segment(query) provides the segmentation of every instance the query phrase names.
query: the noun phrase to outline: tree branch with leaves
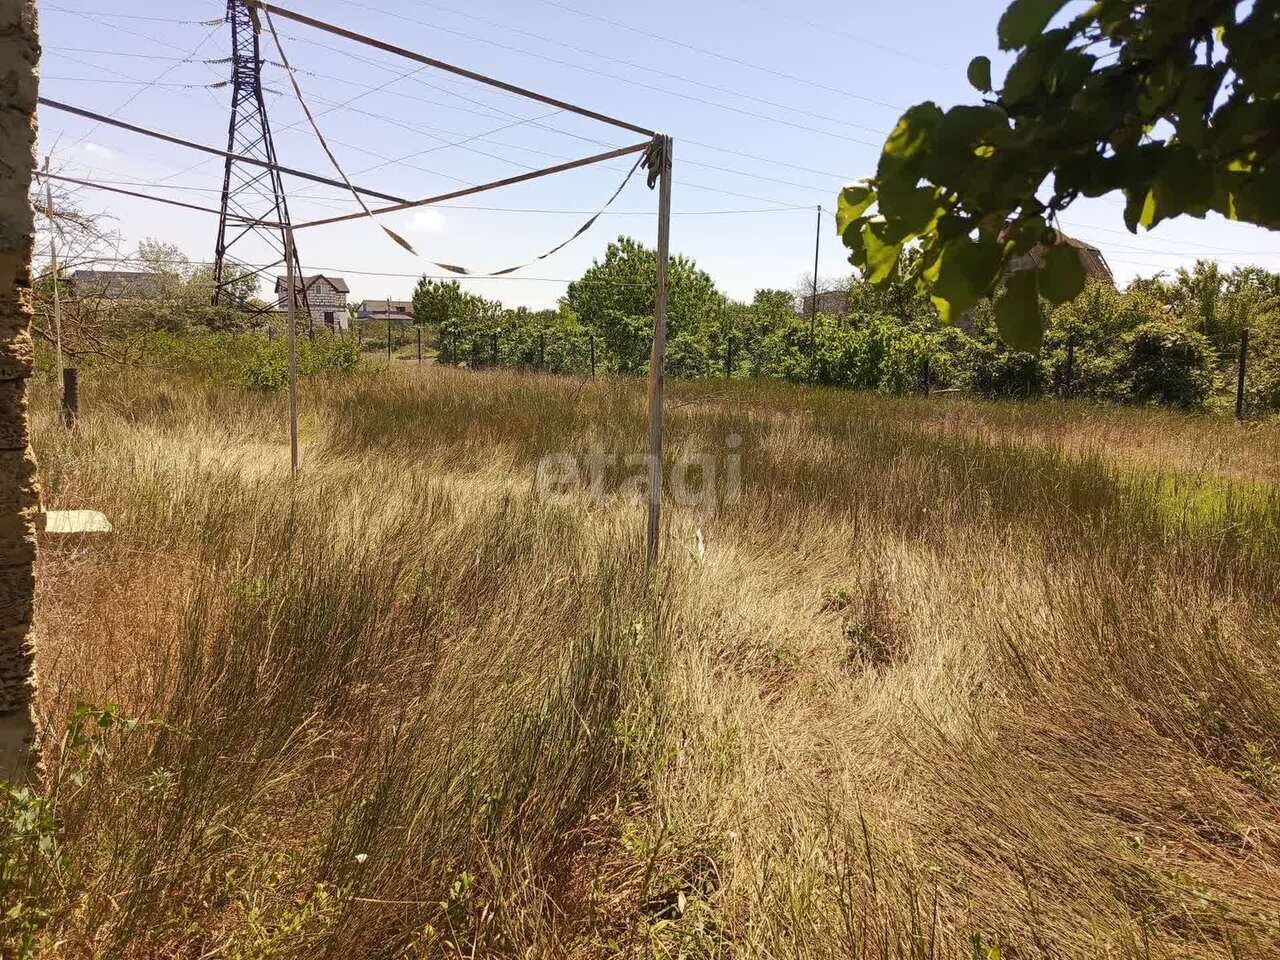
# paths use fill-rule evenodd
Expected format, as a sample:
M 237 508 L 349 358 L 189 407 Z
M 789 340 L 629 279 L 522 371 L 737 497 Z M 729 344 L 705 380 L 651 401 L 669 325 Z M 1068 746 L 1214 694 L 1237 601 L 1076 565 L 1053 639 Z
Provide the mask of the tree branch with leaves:
M 968 79 L 987 99 L 944 111 L 931 101 L 907 109 L 885 143 L 874 178 L 845 188 L 838 201 L 838 229 L 855 265 L 873 284 L 890 281 L 907 249 L 920 250 L 911 275 L 948 324 L 999 289 L 995 315 L 1003 338 L 1012 347 L 1035 351 L 1042 341 L 1039 298 L 1058 304 L 1074 298 L 1085 286 L 1085 271 L 1076 252 L 1061 241 L 1057 216 L 1079 198 L 1124 193 L 1126 226 L 1135 233 L 1177 216 L 1205 217 L 1209 212 L 1272 229 L 1280 226 L 1280 26 L 1280 1 L 1256 0 L 1251 6 L 1232 0 L 1097 0 L 1072 16 L 1073 0 L 1013 0 L 998 23 L 999 46 L 1018 55 L 997 91 L 989 58 L 977 57 L 969 64 Z M 1023 269 L 1011 270 L 1012 262 L 1039 247 L 1048 251 Z

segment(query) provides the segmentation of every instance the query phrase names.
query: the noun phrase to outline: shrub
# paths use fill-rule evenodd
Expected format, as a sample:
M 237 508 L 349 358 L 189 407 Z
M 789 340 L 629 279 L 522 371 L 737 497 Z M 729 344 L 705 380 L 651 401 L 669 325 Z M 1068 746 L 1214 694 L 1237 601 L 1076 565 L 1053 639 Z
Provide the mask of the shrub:
M 1135 403 L 1161 403 L 1187 408 L 1201 407 L 1208 400 L 1215 386 L 1214 357 L 1211 345 L 1205 336 L 1168 321 L 1151 321 L 1141 325 L 1122 338 L 1119 361 L 1116 367 L 1114 385 L 1117 399 Z
M 1254 415 L 1267 415 L 1280 413 L 1280 330 L 1272 327 L 1251 334 L 1246 386 L 1246 399 L 1249 412 Z
M 258 335 L 221 333 L 184 335 L 169 333 L 156 333 L 147 337 L 144 347 L 144 361 L 201 380 L 239 384 L 259 391 L 274 392 L 288 384 L 288 346 L 286 337 L 278 337 L 271 343 Z M 299 375 L 334 374 L 350 374 L 355 370 L 358 358 L 356 345 L 349 339 L 325 333 L 314 338 L 300 337 L 297 342 Z

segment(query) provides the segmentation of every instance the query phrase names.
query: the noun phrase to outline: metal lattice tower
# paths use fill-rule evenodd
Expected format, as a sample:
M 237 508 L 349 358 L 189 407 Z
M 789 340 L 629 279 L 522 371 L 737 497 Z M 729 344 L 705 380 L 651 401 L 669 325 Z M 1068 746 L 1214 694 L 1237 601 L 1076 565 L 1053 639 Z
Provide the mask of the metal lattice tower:
M 233 302 L 227 286 L 248 275 L 268 274 L 285 265 L 285 232 L 291 222 L 277 162 L 261 83 L 262 61 L 256 20 L 250 8 L 240 0 L 228 0 L 226 18 L 232 28 L 232 95 L 227 154 L 257 159 L 269 165 L 265 167 L 243 163 L 228 155 L 225 165 L 214 265 L 214 304 Z M 263 267 L 253 267 L 236 259 L 231 250 L 251 237 L 262 238 L 275 253 L 275 261 Z M 298 286 L 294 294 L 301 315 L 310 321 L 310 311 L 295 245 L 293 257 Z

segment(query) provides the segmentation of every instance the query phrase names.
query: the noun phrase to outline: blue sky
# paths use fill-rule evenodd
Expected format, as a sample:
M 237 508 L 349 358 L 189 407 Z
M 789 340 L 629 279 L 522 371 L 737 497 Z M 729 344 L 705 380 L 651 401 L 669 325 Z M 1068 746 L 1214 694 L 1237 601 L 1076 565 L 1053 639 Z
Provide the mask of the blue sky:
M 286 0 L 284 6 L 676 137 L 672 251 L 692 256 L 729 295 L 747 300 L 758 287 L 794 287 L 812 268 L 817 204 L 831 209 L 841 184 L 872 173 L 879 146 L 903 108 L 926 98 L 945 106 L 977 97 L 965 82 L 965 65 L 978 52 L 995 56 L 995 24 L 1007 0 L 902 0 L 893 4 L 816 0 L 798 9 L 779 0 L 655 0 L 637 7 L 582 0 L 345 0 Z M 500 178 L 635 141 L 636 136 L 537 104 L 279 19 L 284 48 L 322 130 L 352 181 L 396 195 L 416 198 Z M 230 90 L 207 86 L 228 78 L 229 66 L 202 62 L 229 56 L 230 28 L 201 23 L 222 18 L 221 0 L 119 1 L 102 13 L 86 0 L 41 1 L 43 95 L 214 146 L 225 146 Z M 354 299 L 409 296 L 418 272 L 438 273 L 428 259 L 492 270 L 524 261 L 560 243 L 618 187 L 631 164 L 625 159 L 386 219 L 412 241 L 421 258 L 398 248 L 367 220 L 297 232 L 303 267 L 345 275 Z M 71 176 L 142 184 L 188 202 L 217 207 L 221 161 L 42 107 L 39 150 Z M 1121 281 L 1190 264 L 1199 256 L 1280 269 L 1280 236 L 1218 218 L 1174 221 L 1138 238 L 1124 232 L 1119 199 L 1080 202 L 1063 220 L 1070 232 L 1101 247 Z M 512 305 L 550 306 L 612 238 L 623 233 L 654 242 L 656 197 L 638 174 L 594 229 L 557 254 L 508 280 L 468 281 L 469 288 Z M 145 236 L 176 242 L 194 261 L 212 257 L 217 218 L 85 189 L 77 197 L 86 208 L 111 213 L 129 251 Z M 311 134 L 282 70 L 268 65 L 264 77 L 280 163 L 332 176 L 334 171 Z M 285 178 L 295 223 L 354 207 L 341 190 Z M 825 219 L 820 272 L 834 278 L 849 271 L 831 219 Z M 266 245 L 242 253 L 251 262 L 272 259 Z M 269 38 L 263 38 L 267 59 L 278 59 Z

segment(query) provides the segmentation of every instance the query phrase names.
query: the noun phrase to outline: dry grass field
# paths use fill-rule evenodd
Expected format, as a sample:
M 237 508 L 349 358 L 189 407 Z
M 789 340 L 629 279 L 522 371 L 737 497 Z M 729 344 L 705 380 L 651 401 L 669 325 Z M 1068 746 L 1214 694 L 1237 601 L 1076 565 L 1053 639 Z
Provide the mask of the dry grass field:
M 644 579 L 642 512 L 621 456 L 643 452 L 643 385 L 459 372 L 423 367 L 304 384 L 302 477 L 289 481 L 283 400 L 149 375 L 85 380 L 81 428 L 62 431 L 47 395 L 36 397 L 37 451 L 50 507 L 103 509 L 117 527 L 111 538 L 46 540 L 41 557 L 37 652 L 49 798 L 8 797 L 0 853 L 3 953 L 73 958 L 517 957 L 1256 958 L 1280 956 L 1280 429 L 1162 413 L 1046 403 L 997 406 L 950 398 L 905 401 L 765 384 L 675 384 L 667 417 L 671 457 L 715 467 L 714 496 L 698 495 L 703 470 L 676 479 L 660 571 Z M 572 454 L 584 477 L 550 491 L 537 478 L 545 454 Z

